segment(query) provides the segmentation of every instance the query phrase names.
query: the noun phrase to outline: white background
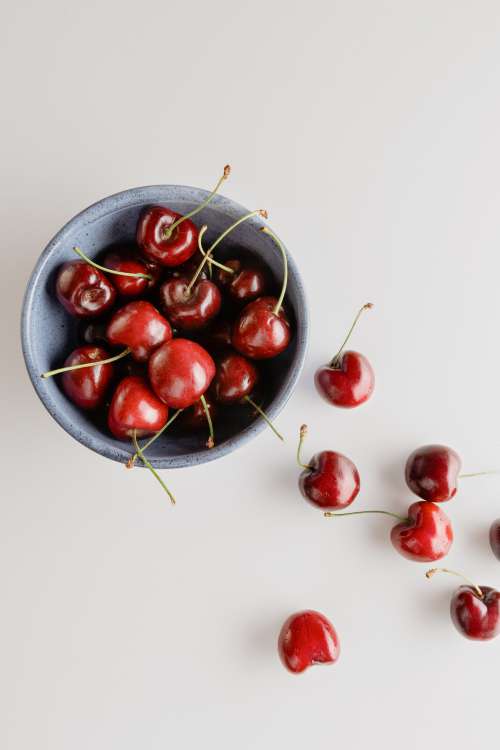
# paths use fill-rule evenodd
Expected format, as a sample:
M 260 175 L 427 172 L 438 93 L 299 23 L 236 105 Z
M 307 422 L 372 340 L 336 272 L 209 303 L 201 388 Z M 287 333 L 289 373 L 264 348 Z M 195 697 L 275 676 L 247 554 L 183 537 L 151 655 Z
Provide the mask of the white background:
M 446 442 L 461 452 L 466 472 L 500 466 L 498 325 L 500 157 L 500 6 L 496 0 L 241 2 L 97 1 L 5 2 L 1 16 L 2 328 L 2 489 L 0 535 L 0 746 L 5 750 L 121 750 L 213 747 L 223 750 L 380 747 L 404 750 L 485 747 L 497 738 L 499 642 L 475 645 L 456 634 L 447 611 L 454 578 L 424 579 L 425 566 L 404 561 L 388 544 L 389 519 L 364 517 L 329 522 L 302 500 L 296 487 L 295 436 L 301 421 L 311 426 L 306 455 L 327 448 L 343 451 L 357 463 L 363 482 L 356 508 L 379 507 L 403 513 L 412 499 L 403 481 L 404 460 L 412 449 L 427 442 Z M 145 471 L 128 472 L 73 442 L 44 411 L 28 381 L 20 354 L 18 319 L 23 290 L 36 259 L 50 237 L 77 211 L 105 195 L 136 185 L 166 182 L 211 187 L 227 160 L 234 171 L 225 193 L 251 208 L 264 206 L 301 268 L 308 291 L 312 323 L 308 359 L 300 384 L 278 423 L 288 438 L 283 447 L 268 430 L 239 452 L 212 464 L 169 474 L 179 503 L 174 510 Z M 500 478 L 464 479 L 457 498 L 445 508 L 454 521 L 456 540 L 447 562 L 483 584 L 500 585 L 500 567 L 487 546 L 488 523 L 500 513 Z M 360 325 L 352 345 L 370 357 L 378 377 L 374 398 L 361 409 L 343 412 L 321 402 L 312 385 L 314 369 L 332 356 L 356 309 L 367 300 L 376 304 Z M 337 665 L 292 676 L 278 662 L 275 644 L 280 625 L 292 611 L 311 607 L 323 611 L 338 628 L 343 652 Z

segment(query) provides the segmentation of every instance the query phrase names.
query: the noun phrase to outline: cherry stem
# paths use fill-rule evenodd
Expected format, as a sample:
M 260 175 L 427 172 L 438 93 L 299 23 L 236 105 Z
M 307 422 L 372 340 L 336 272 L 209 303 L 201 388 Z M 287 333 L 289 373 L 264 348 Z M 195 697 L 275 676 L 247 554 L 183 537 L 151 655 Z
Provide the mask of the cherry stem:
M 278 431 L 269 418 L 257 403 L 248 395 L 244 397 L 247 402 L 253 407 L 264 420 L 278 438 L 284 442 L 284 438 Z
M 208 261 L 210 269 L 213 265 L 226 272 L 234 275 L 237 272 L 232 268 L 221 263 L 210 257 L 208 257 Z M 208 253 L 206 253 L 201 244 L 202 243 L 198 243 L 199 245 L 199 249 L 202 255 L 206 257 Z
M 288 262 L 286 252 L 281 242 L 275 234 L 267 227 L 262 227 L 261 230 L 262 231 L 270 236 L 278 247 L 281 252 L 283 260 L 283 281 L 280 295 L 274 308 L 273 313 L 278 316 L 284 299 L 287 287 L 288 279 Z
M 456 576 L 463 580 L 475 590 L 480 598 L 483 599 L 484 595 L 480 587 L 471 581 L 462 574 L 453 570 L 445 568 L 434 568 L 427 571 L 425 575 L 429 579 L 435 575 L 436 573 L 441 572 Z
M 128 277 L 135 278 L 141 278 L 152 281 L 154 279 L 150 274 L 138 272 L 130 272 L 120 271 L 108 268 L 101 265 L 92 260 L 87 256 L 83 252 L 80 248 L 75 246 L 72 250 L 77 254 L 88 264 L 104 272 L 111 274 Z
M 324 512 L 324 517 L 330 517 L 347 516 L 367 514 L 381 514 L 389 516 L 394 518 L 402 522 L 408 522 L 408 518 L 388 511 L 380 510 L 368 510 L 364 511 L 359 511 L 339 513 L 335 512 L 328 511 Z
M 222 176 L 219 179 L 215 187 L 203 202 L 190 212 L 182 216 L 171 225 L 164 230 L 164 239 L 169 239 L 176 228 L 187 219 L 190 219 L 208 205 L 216 195 L 222 183 L 229 177 L 231 169 L 229 164 L 224 167 Z
M 209 431 L 209 438 L 207 442 L 207 447 L 211 449 L 215 444 L 215 439 L 212 419 L 211 418 L 210 411 L 204 395 L 201 394 L 200 401 L 203 407 L 208 425 Z
M 172 423 L 183 410 L 184 409 L 178 409 L 170 418 L 163 427 L 150 438 L 141 448 L 143 452 L 149 448 L 161 435 Z M 126 465 L 127 468 L 132 468 L 136 460 L 140 455 L 136 452 L 129 460 Z
M 332 359 L 329 366 L 333 368 L 338 368 L 339 366 L 341 356 L 344 349 L 359 319 L 364 311 L 373 308 L 373 303 L 367 303 L 361 307 L 356 316 L 341 346 L 336 354 Z
M 201 273 L 208 259 L 208 253 L 205 254 L 202 249 L 202 240 L 203 236 L 207 229 L 207 225 L 203 225 L 200 230 L 198 237 L 198 246 L 204 257 L 202 261 L 199 265 L 194 274 L 186 289 L 186 297 L 190 294 L 193 286 Z
M 139 445 L 137 439 L 136 430 L 134 430 L 132 436 L 133 443 L 137 453 L 146 467 L 149 469 L 160 484 L 169 497 L 174 506 L 176 502 L 174 497 L 157 472 L 145 456 L 144 457 L 143 451 Z
M 478 472 L 461 474 L 459 475 L 459 479 L 474 477 L 480 476 L 489 475 L 499 474 L 500 472 L 499 470 L 489 470 L 485 471 L 482 471 Z
M 119 354 L 113 357 L 102 360 L 64 367 L 49 371 L 41 374 L 41 377 L 45 379 L 59 374 L 79 369 L 113 363 L 123 358 L 129 354 L 131 350 L 128 347 Z
M 308 430 L 307 425 L 303 424 L 300 428 L 299 437 L 299 441 L 297 449 L 296 457 L 298 465 L 305 470 L 312 469 L 309 465 L 302 463 L 301 458 L 301 451 L 304 440 L 307 435 Z

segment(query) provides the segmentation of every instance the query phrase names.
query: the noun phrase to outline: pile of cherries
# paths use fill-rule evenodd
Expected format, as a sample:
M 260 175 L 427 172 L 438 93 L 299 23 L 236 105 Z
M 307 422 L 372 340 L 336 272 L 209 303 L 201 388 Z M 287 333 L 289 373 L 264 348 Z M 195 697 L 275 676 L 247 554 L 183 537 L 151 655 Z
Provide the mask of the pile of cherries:
M 213 447 L 215 439 L 213 424 L 219 408 L 245 403 L 252 418 L 257 411 L 281 438 L 255 399 L 260 376 L 257 361 L 278 357 L 289 345 L 293 329 L 283 306 L 287 283 L 287 255 L 280 241 L 266 225 L 261 228 L 276 243 L 283 260 L 283 280 L 279 296 L 270 296 L 274 286 L 269 270 L 256 260 L 238 255 L 223 264 L 213 258 L 214 251 L 235 228 L 255 215 L 267 218 L 265 210 L 255 210 L 239 218 L 205 249 L 202 242 L 207 226 L 198 228 L 191 219 L 211 201 L 231 170 L 228 165 L 208 198 L 184 216 L 163 205 L 145 207 L 137 222 L 136 247 L 114 248 L 105 252 L 101 265 L 88 258 L 80 248 L 73 248 L 80 258 L 63 264 L 56 277 L 56 296 L 69 314 L 84 321 L 83 344 L 70 353 L 62 367 L 43 374 L 44 378 L 61 374 L 61 385 L 69 399 L 84 411 L 105 411 L 108 430 L 118 439 L 132 441 L 135 451 L 127 464 L 130 468 L 139 457 L 162 485 L 174 503 L 174 498 L 146 457 L 145 451 L 179 415 L 183 430 L 198 430 L 205 425 L 209 433 L 207 448 Z M 150 437 L 141 447 L 137 439 Z
M 439 505 L 456 497 L 459 479 L 498 472 L 461 473 L 461 459 L 453 449 L 440 445 L 428 445 L 417 449 L 406 459 L 405 476 L 407 487 L 420 499 L 410 505 L 405 517 L 383 510 L 367 510 L 340 512 L 355 500 L 360 490 L 360 475 L 352 460 L 339 452 L 326 450 L 316 454 L 305 464 L 301 458 L 301 449 L 307 433 L 307 425 L 301 425 L 296 459 L 302 470 L 298 482 L 301 493 L 310 504 L 321 509 L 326 518 L 374 513 L 387 515 L 398 520 L 389 533 L 394 548 L 407 559 L 419 562 L 434 562 L 443 558 L 450 550 L 453 540 L 452 523 Z M 291 672 L 300 673 L 312 665 L 334 663 L 340 654 L 339 638 L 331 622 L 321 613 L 306 609 L 293 615 L 283 625 L 278 640 L 278 650 L 283 663 Z M 328 365 L 319 368 L 315 380 L 318 391 L 330 403 L 347 409 L 365 402 L 374 391 L 374 373 L 369 361 L 359 352 L 343 350 L 363 310 L 371 308 L 369 303 L 359 311 L 339 351 Z M 478 586 L 454 571 L 444 568 L 432 568 L 425 573 L 429 579 L 439 570 L 460 577 L 465 581 L 452 595 L 450 606 L 451 619 L 459 632 L 469 639 L 481 641 L 489 640 L 500 634 L 500 592 L 488 586 Z M 490 542 L 493 553 L 500 561 L 500 518 L 490 527 Z

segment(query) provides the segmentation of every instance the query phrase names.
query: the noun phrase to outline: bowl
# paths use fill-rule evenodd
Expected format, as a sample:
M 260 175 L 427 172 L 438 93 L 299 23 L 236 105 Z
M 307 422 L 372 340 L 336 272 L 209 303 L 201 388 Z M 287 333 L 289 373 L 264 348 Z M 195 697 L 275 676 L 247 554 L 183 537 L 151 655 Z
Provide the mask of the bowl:
M 67 314 L 55 296 L 55 277 L 62 262 L 77 258 L 71 248 L 77 244 L 92 258 L 110 245 L 134 243 L 137 220 L 142 209 L 150 204 L 164 204 L 185 215 L 208 196 L 207 190 L 173 184 L 133 188 L 104 198 L 75 216 L 51 240 L 40 257 L 31 275 L 23 302 L 21 326 L 23 352 L 28 372 L 36 392 L 49 413 L 68 434 L 90 449 L 112 460 L 125 463 L 133 451 L 128 443 L 117 440 L 107 432 L 105 425 L 88 412 L 83 412 L 67 398 L 61 388 L 58 376 L 42 380 L 41 373 L 62 365 L 68 353 L 82 343 L 78 336 L 79 322 Z M 182 434 L 169 428 L 148 450 L 148 458 L 155 468 L 186 467 L 217 459 L 240 447 L 266 428 L 264 421 L 250 414 L 248 405 L 226 411 L 221 424 L 216 425 L 216 446 L 208 450 L 199 434 Z M 293 323 L 293 337 L 286 351 L 263 365 L 267 396 L 263 404 L 270 418 L 275 419 L 291 395 L 304 363 L 308 330 L 307 306 L 302 282 L 295 263 L 288 253 L 289 275 L 285 304 Z M 282 276 L 282 256 L 270 237 L 259 230 L 263 223 L 260 217 L 254 217 L 238 227 L 230 236 L 230 244 L 221 243 L 221 251 L 216 257 L 224 258 L 230 247 L 246 250 L 257 256 L 270 268 L 278 287 Z M 218 236 L 225 228 L 249 211 L 230 199 L 218 195 L 194 219 L 197 225 L 208 224 L 207 239 Z

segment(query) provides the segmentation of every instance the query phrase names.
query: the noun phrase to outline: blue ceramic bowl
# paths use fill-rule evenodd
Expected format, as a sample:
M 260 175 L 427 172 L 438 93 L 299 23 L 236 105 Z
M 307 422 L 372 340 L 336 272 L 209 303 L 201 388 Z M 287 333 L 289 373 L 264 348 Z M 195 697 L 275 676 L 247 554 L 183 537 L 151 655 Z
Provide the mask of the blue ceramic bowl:
M 56 298 L 54 287 L 57 271 L 63 261 L 74 260 L 73 246 L 79 246 L 92 258 L 107 247 L 119 243 L 129 244 L 134 242 L 136 225 L 141 209 L 150 204 L 164 204 L 183 214 L 199 204 L 207 195 L 207 191 L 185 186 L 161 185 L 135 188 L 110 196 L 92 205 L 70 220 L 55 236 L 41 255 L 28 283 L 22 310 L 22 344 L 25 361 L 33 386 L 47 410 L 66 432 L 87 447 L 108 458 L 124 463 L 131 455 L 131 446 L 114 438 L 107 430 L 104 421 L 78 409 L 64 394 L 57 376 L 46 380 L 40 377 L 41 373 L 61 365 L 70 351 L 83 342 L 78 336 L 79 322 L 67 314 Z M 224 417 L 216 426 L 217 445 L 211 450 L 205 449 L 203 435 L 169 430 L 150 447 L 148 457 L 156 468 L 185 467 L 216 459 L 236 449 L 266 428 L 264 421 L 254 416 L 246 405 L 224 412 Z M 266 385 L 264 407 L 272 420 L 276 417 L 291 395 L 304 363 L 308 326 L 307 307 L 302 283 L 293 259 L 288 255 L 289 279 L 285 303 L 293 321 L 294 334 L 290 346 L 282 355 L 265 363 L 262 378 Z M 227 256 L 231 246 L 249 250 L 260 258 L 271 270 L 278 286 L 282 275 L 282 258 L 271 238 L 258 230 L 263 224 L 260 218 L 254 217 L 234 230 L 227 247 L 222 243 L 219 257 Z M 207 241 L 215 237 L 248 210 L 225 197 L 217 196 L 195 219 L 197 225 L 208 224 Z

